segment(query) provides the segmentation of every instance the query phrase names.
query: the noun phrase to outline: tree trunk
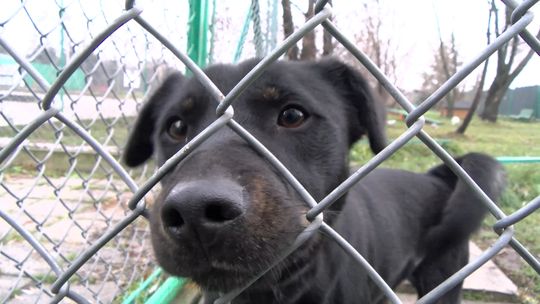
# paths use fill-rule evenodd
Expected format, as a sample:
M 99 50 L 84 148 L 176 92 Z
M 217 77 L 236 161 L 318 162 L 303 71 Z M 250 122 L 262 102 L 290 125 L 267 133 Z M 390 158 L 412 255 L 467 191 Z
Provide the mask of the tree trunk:
M 294 25 L 292 17 L 291 10 L 290 0 L 282 0 L 283 14 L 283 26 L 284 34 L 285 38 L 289 37 L 294 31 Z M 298 60 L 299 51 L 298 46 L 295 44 L 288 49 L 287 53 L 287 57 L 291 60 Z
M 444 42 L 443 42 L 441 34 L 439 33 L 440 37 L 439 54 L 439 58 L 442 64 L 442 71 L 445 79 L 450 79 L 451 75 L 449 60 L 448 56 L 450 56 L 453 54 L 447 54 L 447 48 Z M 452 89 L 452 90 L 448 92 L 445 98 L 446 102 L 446 117 L 449 118 L 453 117 L 454 112 L 455 94 L 456 89 Z M 453 34 L 452 37 L 453 40 Z
M 446 115 L 447 118 L 452 118 L 454 115 L 454 99 L 453 94 L 450 93 L 452 92 L 449 92 L 447 97 L 446 104 L 447 108 Z
M 470 107 L 461 125 L 455 132 L 463 135 L 468 127 L 474 116 L 482 98 L 482 94 L 485 81 L 487 73 L 487 69 L 489 60 L 489 57 L 484 64 L 483 70 L 479 80 L 476 86 L 476 90 L 474 98 Z M 488 45 L 489 43 L 489 37 L 488 39 Z
M 329 56 L 333 54 L 334 47 L 333 40 L 333 36 L 325 29 L 323 32 L 323 56 Z M 333 1 L 329 0 L 328 2 L 331 6 L 332 2 Z M 330 18 L 330 21 L 334 20 L 333 19 L 332 15 Z
M 489 57 L 485 60 L 482 72 L 478 81 L 476 85 L 476 91 L 471 106 L 468 111 L 461 125 L 455 132 L 463 135 L 467 129 L 475 114 L 482 99 L 482 95 L 487 73 L 489 62 Z M 497 8 L 492 0 L 491 5 L 489 12 L 487 25 L 486 36 L 486 43 L 488 46 L 491 42 L 491 22 L 493 15 L 497 13 Z
M 300 60 L 315 60 L 317 51 L 315 40 L 315 31 L 313 30 L 305 34 L 302 40 L 302 48 L 300 56 Z M 304 15 L 306 21 L 314 16 L 314 4 L 315 0 L 309 0 L 309 4 L 307 12 Z
M 514 61 L 517 45 L 516 43 L 512 51 L 512 55 L 509 60 L 509 63 L 505 64 L 503 60 L 498 62 L 497 73 L 486 96 L 485 107 L 480 117 L 485 120 L 492 122 L 496 122 L 500 104 L 502 101 L 510 85 L 523 69 L 534 54 L 534 50 L 530 49 L 526 56 L 519 62 L 514 70 L 510 73 L 510 67 Z M 540 30 L 535 37 L 540 38 Z
M 489 89 L 487 93 L 486 98 L 485 106 L 481 115 L 479 116 L 483 119 L 493 123 L 497 121 L 498 111 L 499 113 L 499 107 L 511 82 L 504 82 L 504 79 L 496 79 L 499 77 L 496 77 Z
M 324 30 L 323 35 L 323 56 L 330 56 L 332 55 L 334 50 L 333 37 L 332 35 L 327 32 L 329 31 Z
M 481 115 L 480 115 L 482 119 L 492 122 L 496 122 L 500 104 L 505 94 L 513 80 L 518 76 L 531 58 L 535 52 L 532 48 L 528 52 L 515 67 L 512 72 L 512 68 L 516 62 L 516 55 L 518 52 L 519 42 L 519 38 L 515 37 L 500 48 L 497 52 L 497 73 L 488 91 L 485 102 L 485 107 Z M 510 17 L 512 12 L 507 6 L 506 11 L 506 28 L 511 24 Z M 497 18 L 495 24 L 496 35 L 499 36 L 497 24 Z M 540 38 L 540 29 L 536 35 L 536 39 Z

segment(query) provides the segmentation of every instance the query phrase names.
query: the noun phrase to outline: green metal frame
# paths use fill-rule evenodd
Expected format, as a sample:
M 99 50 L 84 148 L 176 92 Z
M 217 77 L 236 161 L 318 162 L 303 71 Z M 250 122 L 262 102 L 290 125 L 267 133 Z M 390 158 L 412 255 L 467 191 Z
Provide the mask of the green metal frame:
M 201 67 L 205 67 L 208 62 L 208 20 L 209 0 L 189 0 L 189 13 L 188 28 L 187 51 L 188 56 L 198 65 Z

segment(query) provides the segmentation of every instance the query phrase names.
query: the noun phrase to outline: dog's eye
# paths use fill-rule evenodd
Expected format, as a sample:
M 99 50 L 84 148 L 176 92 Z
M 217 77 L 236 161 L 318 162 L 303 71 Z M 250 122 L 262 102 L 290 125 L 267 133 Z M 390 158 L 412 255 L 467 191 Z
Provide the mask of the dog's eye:
M 168 135 L 174 140 L 177 141 L 181 141 L 185 140 L 187 132 L 187 126 L 181 119 L 177 118 L 174 118 L 169 124 L 167 130 Z
M 302 125 L 308 116 L 303 109 L 296 107 L 289 107 L 281 112 L 278 118 L 278 124 L 286 128 L 296 128 Z

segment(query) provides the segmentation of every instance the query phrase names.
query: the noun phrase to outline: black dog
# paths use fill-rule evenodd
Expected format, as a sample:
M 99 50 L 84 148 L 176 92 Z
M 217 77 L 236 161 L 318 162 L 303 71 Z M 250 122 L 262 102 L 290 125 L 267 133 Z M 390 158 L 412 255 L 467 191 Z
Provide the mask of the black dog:
M 190 278 L 201 286 L 208 304 L 220 294 L 240 286 L 269 265 L 308 224 L 304 214 L 309 209 L 283 177 L 231 129 L 225 126 L 190 154 L 162 181 L 162 190 L 152 209 L 150 217 L 153 245 L 158 262 L 169 273 Z M 468 237 L 479 225 L 485 212 L 479 199 L 446 166 L 441 165 L 424 174 L 377 168 L 324 213 L 325 220 L 363 255 L 390 286 L 395 287 L 405 279 L 410 280 L 421 297 L 466 264 L 468 257 Z M 385 147 L 384 116 L 371 95 L 367 84 L 358 72 L 336 60 L 325 60 L 318 62 L 275 62 L 234 102 L 235 114 L 234 119 L 261 141 L 298 179 L 316 200 L 320 200 L 349 176 L 348 155 L 350 146 L 364 135 L 368 137 L 371 149 L 376 153 Z M 382 303 L 385 297 L 359 266 L 330 239 L 319 233 L 242 293 L 233 303 Z M 132 131 L 125 153 L 125 161 L 130 167 L 139 165 L 155 154 L 160 165 L 216 119 L 215 108 L 217 104 L 198 81 L 176 73 L 169 76 L 144 106 Z M 469 154 L 456 160 L 491 198 L 496 199 L 503 190 L 504 172 L 495 160 L 480 154 Z M 236 65 L 215 65 L 205 71 L 223 93 L 228 93 L 258 62 L 252 60 Z M 459 303 L 461 285 L 444 295 L 439 303 Z

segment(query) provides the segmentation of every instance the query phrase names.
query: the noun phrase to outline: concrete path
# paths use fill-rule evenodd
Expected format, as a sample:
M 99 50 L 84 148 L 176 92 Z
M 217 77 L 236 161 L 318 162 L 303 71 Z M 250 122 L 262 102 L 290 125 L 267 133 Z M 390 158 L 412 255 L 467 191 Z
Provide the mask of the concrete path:
M 464 287 L 466 290 L 477 291 L 482 291 L 496 293 L 503 295 L 513 296 L 517 295 L 518 287 L 491 261 L 490 261 L 481 267 L 464 281 Z M 482 250 L 473 243 L 470 243 L 470 260 L 473 260 L 477 257 L 482 254 Z

